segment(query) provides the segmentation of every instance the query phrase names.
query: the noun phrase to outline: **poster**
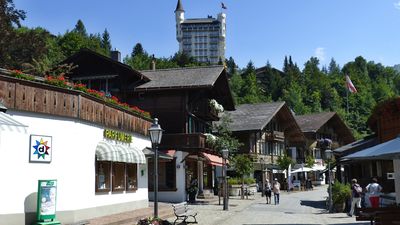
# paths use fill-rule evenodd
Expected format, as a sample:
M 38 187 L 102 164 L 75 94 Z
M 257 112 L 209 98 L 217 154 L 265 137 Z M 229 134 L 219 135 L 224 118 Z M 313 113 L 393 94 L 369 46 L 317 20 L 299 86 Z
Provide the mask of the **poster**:
M 55 218 L 56 210 L 56 205 L 57 185 L 57 181 L 55 180 L 39 180 L 38 183 L 38 189 L 37 210 L 37 221 L 43 221 L 51 219 L 51 220 Z

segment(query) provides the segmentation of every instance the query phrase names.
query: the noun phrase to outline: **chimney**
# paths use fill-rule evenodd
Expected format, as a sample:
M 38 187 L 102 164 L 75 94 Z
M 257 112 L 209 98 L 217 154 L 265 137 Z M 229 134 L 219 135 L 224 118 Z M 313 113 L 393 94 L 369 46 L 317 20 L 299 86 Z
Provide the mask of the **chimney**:
M 156 70 L 156 66 L 154 54 L 152 56 L 152 63 L 151 61 L 152 70 L 155 71 Z
M 116 61 L 121 62 L 121 54 L 116 48 L 114 51 L 113 49 L 110 53 L 111 60 L 112 59 Z

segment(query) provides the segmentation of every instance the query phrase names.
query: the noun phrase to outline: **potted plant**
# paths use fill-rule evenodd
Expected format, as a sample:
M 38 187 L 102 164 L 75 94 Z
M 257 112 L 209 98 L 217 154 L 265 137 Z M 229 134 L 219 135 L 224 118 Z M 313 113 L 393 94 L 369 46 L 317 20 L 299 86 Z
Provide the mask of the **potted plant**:
M 193 180 L 192 181 L 190 185 L 188 189 L 187 187 L 187 190 L 186 190 L 189 197 L 189 202 L 191 203 L 195 202 L 196 198 L 197 190 L 198 192 L 197 180 L 195 179 Z
M 228 179 L 229 191 L 229 195 L 232 196 L 239 196 L 241 188 L 240 179 L 238 178 L 230 178 Z
M 171 223 L 169 221 L 160 219 L 161 218 L 152 217 L 148 217 L 150 218 L 146 218 L 139 220 L 140 221 L 136 224 L 139 225 L 171 225 Z
M 345 208 L 345 204 L 348 199 L 351 198 L 351 189 L 350 184 L 343 184 L 336 180 L 333 184 L 332 187 L 332 198 L 333 206 L 336 212 L 343 212 Z

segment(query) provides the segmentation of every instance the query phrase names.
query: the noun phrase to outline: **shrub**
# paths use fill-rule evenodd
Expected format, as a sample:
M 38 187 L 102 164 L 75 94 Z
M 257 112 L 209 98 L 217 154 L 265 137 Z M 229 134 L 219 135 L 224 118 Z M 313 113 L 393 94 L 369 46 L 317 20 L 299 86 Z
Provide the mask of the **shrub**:
M 343 184 L 336 180 L 332 186 L 332 201 L 334 205 L 337 204 L 341 204 L 345 203 L 347 199 L 351 197 L 351 189 L 350 184 Z

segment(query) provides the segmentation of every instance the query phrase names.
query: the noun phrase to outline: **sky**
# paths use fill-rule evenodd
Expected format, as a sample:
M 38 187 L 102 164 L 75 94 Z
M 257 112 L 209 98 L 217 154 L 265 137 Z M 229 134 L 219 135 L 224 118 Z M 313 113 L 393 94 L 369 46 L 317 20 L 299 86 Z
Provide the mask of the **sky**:
M 282 69 L 284 57 L 291 56 L 293 61 L 303 68 L 304 63 L 311 57 L 318 57 L 321 66 L 328 65 L 332 58 L 341 66 L 348 62 L 352 61 L 358 56 L 362 56 L 368 61 L 373 61 L 389 67 L 400 63 L 400 0 L 223 0 L 227 10 L 223 10 L 227 15 L 226 58 L 232 56 L 241 69 L 251 60 L 258 67 L 265 66 L 268 61 L 276 69 Z M 146 51 L 158 57 L 170 57 L 179 49 L 175 34 L 175 11 L 177 0 L 57 0 L 14 0 L 17 9 L 21 9 L 27 11 L 27 18 L 21 23 L 28 27 L 42 27 L 54 34 L 63 34 L 68 30 L 72 30 L 80 18 L 89 33 L 102 33 L 105 29 L 109 30 L 113 47 L 119 50 L 125 56 L 131 53 L 133 46 L 137 43 L 141 43 Z M 181 0 L 185 13 L 185 18 L 203 18 L 209 15 L 216 17 L 221 11 L 221 0 Z

